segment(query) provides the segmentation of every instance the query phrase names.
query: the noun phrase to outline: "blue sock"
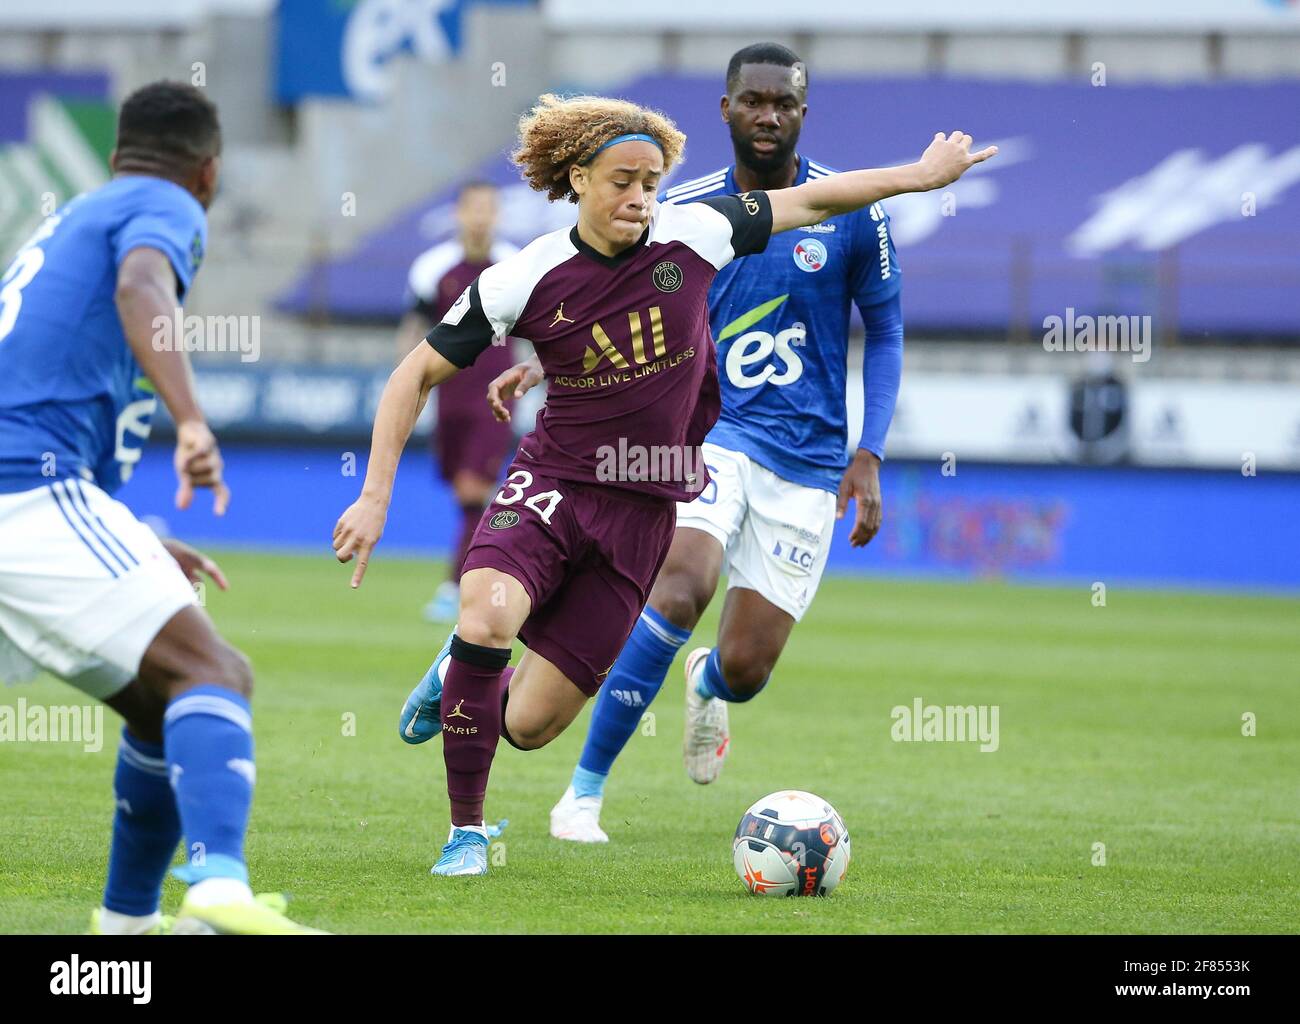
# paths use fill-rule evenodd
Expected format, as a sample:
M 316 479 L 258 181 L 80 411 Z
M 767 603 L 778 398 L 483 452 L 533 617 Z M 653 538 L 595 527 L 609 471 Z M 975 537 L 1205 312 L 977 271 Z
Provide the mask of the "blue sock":
M 702 667 L 697 673 L 696 691 L 702 697 L 715 697 L 728 702 L 741 703 L 749 701 L 766 686 L 767 680 L 753 693 L 742 697 L 733 693 L 727 685 L 721 670 L 719 649 L 715 647 L 711 650 Z
M 249 702 L 233 691 L 206 683 L 189 690 L 168 704 L 164 720 L 164 743 L 170 776 L 186 841 L 187 865 L 172 872 L 190 884 L 209 877 L 229 877 L 248 882 L 243 853 L 243 842 L 251 805 L 255 775 Z
M 640 615 L 627 642 L 599 692 L 585 745 L 572 781 L 576 796 L 600 796 L 612 765 L 635 731 L 642 715 L 660 689 L 677 651 L 689 638 L 690 632 L 674 625 L 647 605 Z
M 181 836 L 181 825 L 162 747 L 131 736 L 123 727 L 114 780 L 115 811 L 107 880 L 103 904 L 109 911 L 135 916 L 145 916 L 159 910 L 162 883 Z

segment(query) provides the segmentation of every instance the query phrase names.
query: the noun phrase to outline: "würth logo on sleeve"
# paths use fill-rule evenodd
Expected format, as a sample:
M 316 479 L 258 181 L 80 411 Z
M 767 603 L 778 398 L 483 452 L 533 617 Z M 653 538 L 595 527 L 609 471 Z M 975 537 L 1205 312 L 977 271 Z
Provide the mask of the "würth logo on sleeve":
M 652 279 L 656 288 L 662 292 L 669 293 L 677 291 L 683 283 L 683 275 L 679 266 L 674 262 L 666 260 L 656 265 L 652 273 Z

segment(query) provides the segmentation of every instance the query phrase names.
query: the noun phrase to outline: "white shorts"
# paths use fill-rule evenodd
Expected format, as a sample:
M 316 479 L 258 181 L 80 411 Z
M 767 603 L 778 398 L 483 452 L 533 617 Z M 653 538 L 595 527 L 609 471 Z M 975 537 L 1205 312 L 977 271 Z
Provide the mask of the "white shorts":
M 790 482 L 741 453 L 706 442 L 702 447 L 712 482 L 695 500 L 677 505 L 677 527 L 702 530 L 716 538 L 724 547 L 724 568 L 728 575 L 728 589 L 739 587 L 752 590 L 799 621 L 814 597 L 827 562 L 835 518 L 836 496 L 827 491 Z
M 23 493 L 0 493 L 0 680 L 20 682 L 33 663 L 100 700 L 114 695 L 135 677 L 144 654 L 167 621 L 185 606 L 196 603 L 195 591 L 151 529 L 91 482 L 61 480 Z

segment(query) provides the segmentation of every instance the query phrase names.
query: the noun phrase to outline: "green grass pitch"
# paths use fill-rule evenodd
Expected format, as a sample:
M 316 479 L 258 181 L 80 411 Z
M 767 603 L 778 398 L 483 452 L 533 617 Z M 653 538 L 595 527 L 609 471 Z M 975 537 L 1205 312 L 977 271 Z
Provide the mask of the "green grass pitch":
M 258 786 L 247 850 L 256 888 L 290 892 L 295 917 L 336 932 L 1296 932 L 1300 921 L 1300 604 L 1292 599 L 1109 589 L 1106 607 L 1093 607 L 1091 588 L 1020 587 L 1003 584 L 828 579 L 763 695 L 732 711 L 733 750 L 721 780 L 708 788 L 690 784 L 681 766 L 681 660 L 654 706 L 654 735 L 636 735 L 612 776 L 602 820 L 613 841 L 603 848 L 550 840 L 547 812 L 567 784 L 590 713 L 547 749 L 524 754 L 501 745 L 486 810 L 511 821 L 486 879 L 437 879 L 428 873 L 448 827 L 440 741 L 410 748 L 395 734 L 399 707 L 444 636 L 418 617 L 440 574 L 433 563 L 385 558 L 382 550 L 359 593 L 330 559 L 224 553 L 231 593 L 208 592 L 208 606 L 225 634 L 255 661 Z M 92 755 L 69 743 L 0 743 L 0 931 L 81 932 L 100 896 L 106 859 L 117 723 L 106 713 L 104 750 Z M 781 787 L 814 790 L 838 807 L 852 834 L 853 860 L 845 881 L 832 898 L 777 900 L 748 896 L 730 866 L 731 835 L 746 806 Z M 920 697 L 927 703 L 999 707 L 1000 748 L 983 754 L 974 743 L 893 741 L 891 709 Z M 0 702 L 80 703 L 75 690 L 48 680 L 0 693 Z M 182 887 L 168 880 L 164 909 L 175 910 Z M 696 635 L 707 643 L 717 626 L 711 613 Z M 1244 714 L 1255 715 L 1257 735 L 1243 736 Z

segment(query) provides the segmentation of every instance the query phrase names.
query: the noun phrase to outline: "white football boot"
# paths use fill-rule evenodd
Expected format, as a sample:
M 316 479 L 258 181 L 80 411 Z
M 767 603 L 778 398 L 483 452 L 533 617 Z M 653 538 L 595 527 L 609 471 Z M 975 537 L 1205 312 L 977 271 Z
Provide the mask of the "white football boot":
M 558 839 L 586 843 L 607 843 L 610 837 L 599 827 L 599 814 L 603 798 L 596 796 L 577 798 L 571 784 L 550 813 L 550 834 Z
M 704 660 L 711 652 L 711 648 L 701 647 L 690 652 L 685 663 L 686 690 L 685 707 L 685 729 L 683 751 L 686 773 L 697 784 L 709 784 L 719 777 L 729 749 L 730 740 L 727 702 L 716 698 L 707 700 L 697 695 L 695 677 Z

